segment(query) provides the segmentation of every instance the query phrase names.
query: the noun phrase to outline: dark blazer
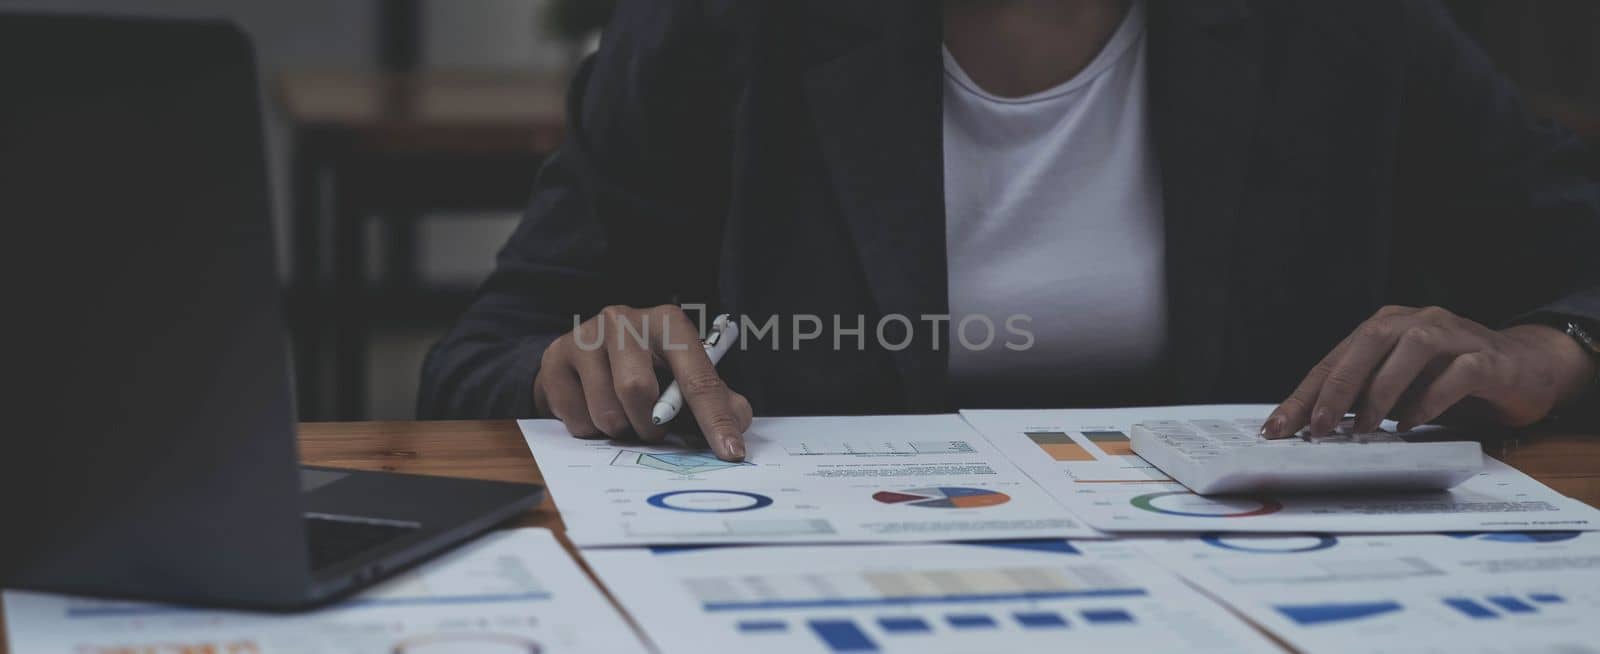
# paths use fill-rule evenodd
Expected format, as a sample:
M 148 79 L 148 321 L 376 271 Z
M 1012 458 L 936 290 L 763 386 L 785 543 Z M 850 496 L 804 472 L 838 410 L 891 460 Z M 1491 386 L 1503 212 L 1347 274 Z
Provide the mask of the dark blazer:
M 607 304 L 707 303 L 713 311 L 783 317 L 784 348 L 735 351 L 720 369 L 765 414 L 952 411 L 946 376 L 947 331 L 919 321 L 911 348 L 834 351 L 831 337 L 788 348 L 790 314 L 865 315 L 869 328 L 883 314 L 943 314 L 947 309 L 941 134 L 940 4 L 931 0 L 775 2 L 640 0 L 621 4 L 597 54 L 584 64 L 570 92 L 567 142 L 539 173 L 529 208 L 471 309 L 428 356 L 418 410 L 424 418 L 531 416 L 531 386 L 546 344 Z M 1569 133 L 1531 117 L 1513 88 L 1434 1 L 1150 0 L 1148 33 L 1150 114 L 1164 192 L 1171 340 L 1167 368 L 1146 402 L 1278 401 L 1338 341 L 1383 304 L 1441 305 L 1488 325 L 1501 325 L 1533 311 L 1600 319 L 1600 192 L 1580 171 L 1581 147 Z M 1063 394 L 1048 404 L 1067 407 L 1083 400 Z

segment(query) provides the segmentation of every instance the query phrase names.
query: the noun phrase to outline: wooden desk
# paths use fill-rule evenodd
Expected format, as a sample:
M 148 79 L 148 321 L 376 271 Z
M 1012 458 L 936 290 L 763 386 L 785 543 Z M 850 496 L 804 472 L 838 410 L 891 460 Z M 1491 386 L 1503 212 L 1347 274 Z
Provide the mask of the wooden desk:
M 508 421 L 455 421 L 447 422 L 392 422 L 302 423 L 300 441 L 302 462 L 313 465 L 522 482 L 542 482 L 542 475 L 515 424 Z M 1600 434 L 1527 434 L 1512 439 L 1484 442 L 1485 450 L 1558 491 L 1594 506 L 1600 506 Z M 566 540 L 557 507 L 548 497 L 541 506 L 518 517 L 509 526 L 538 526 L 555 530 L 563 545 L 575 555 L 576 549 Z M 4 642 L 0 642 L 0 654 L 7 654 Z
M 515 423 L 508 421 L 442 421 L 438 422 L 379 422 L 301 423 L 300 444 L 302 462 L 309 465 L 520 482 L 543 483 L 543 477 Z M 538 509 L 524 513 L 507 527 L 538 526 L 555 530 L 569 548 L 558 511 L 548 494 Z

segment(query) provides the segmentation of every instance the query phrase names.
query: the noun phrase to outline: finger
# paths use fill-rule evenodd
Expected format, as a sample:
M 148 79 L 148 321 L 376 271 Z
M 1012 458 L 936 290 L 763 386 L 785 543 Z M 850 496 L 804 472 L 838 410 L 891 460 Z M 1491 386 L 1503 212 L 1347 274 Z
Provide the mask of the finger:
M 544 388 L 551 415 L 562 421 L 564 425 L 571 435 L 581 438 L 594 438 L 602 435 L 590 418 L 578 375 L 570 366 L 560 366 L 542 370 L 542 375 L 549 374 Z
M 545 388 L 547 376 L 541 372 L 535 378 L 533 390 L 534 417 L 543 418 L 553 417 L 553 412 L 551 411 L 547 392 Z M 546 370 L 542 366 L 541 371 Z
M 741 394 L 730 389 L 729 393 L 735 416 L 738 420 L 738 429 L 741 434 L 748 431 L 753 422 L 753 410 L 747 398 Z M 675 427 L 674 433 L 687 438 L 694 438 L 702 445 L 706 444 L 698 424 L 694 423 L 691 411 L 685 410 L 673 424 L 682 426 Z
M 610 350 L 609 357 L 614 391 L 621 404 L 634 433 L 647 442 L 659 442 L 665 439 L 666 429 L 652 421 L 651 413 L 655 403 L 660 398 L 661 388 L 655 373 L 652 353 L 628 339 L 624 339 L 624 343 Z
M 556 370 L 565 364 L 561 351 L 562 340 L 557 338 L 542 354 L 538 372 L 535 377 L 533 391 L 533 396 L 535 415 L 541 418 L 548 418 L 555 417 L 548 391 L 553 379 L 558 377 Z
M 733 406 L 732 395 L 703 349 L 696 340 L 693 324 L 676 306 L 657 314 L 663 327 L 660 354 L 666 361 L 682 391 L 687 405 L 708 442 L 720 458 L 734 461 L 741 460 L 745 453 L 739 420 Z
M 1329 371 L 1334 360 L 1342 354 L 1349 341 L 1348 337 L 1342 341 L 1312 369 L 1291 394 L 1269 416 L 1262 428 L 1261 435 L 1269 439 L 1278 439 L 1296 433 L 1308 423 L 1311 409 L 1324 379 Z
M 1336 362 L 1342 358 L 1359 331 L 1346 336 L 1312 369 L 1296 388 L 1294 392 L 1269 415 L 1260 432 L 1265 438 L 1276 439 L 1290 436 L 1309 425 L 1313 408 L 1327 378 Z M 1417 309 L 1401 306 L 1383 306 L 1365 322 L 1391 319 L 1412 314 Z
M 582 388 L 587 411 L 592 423 L 599 431 L 612 438 L 626 439 L 634 436 L 629 418 L 615 392 L 609 359 L 605 349 L 579 350 L 571 357 Z
M 1405 431 L 1436 418 L 1465 398 L 1494 387 L 1503 367 L 1498 364 L 1491 356 L 1483 352 L 1472 352 L 1455 358 L 1434 381 L 1418 394 L 1417 399 L 1400 410 L 1398 420 L 1400 430 Z
M 1324 379 L 1311 413 L 1309 430 L 1312 435 L 1325 435 L 1333 430 L 1369 383 L 1379 366 L 1393 350 L 1401 332 L 1408 324 L 1406 318 L 1389 317 L 1369 320 L 1357 329 L 1341 356 L 1334 362 Z
M 751 405 L 746 397 L 739 393 L 730 391 L 736 418 L 738 418 L 738 426 L 741 434 L 747 431 L 753 423 L 753 410 Z
M 1443 357 L 1455 357 L 1480 348 L 1483 344 L 1481 340 L 1468 333 L 1432 325 L 1412 325 L 1402 333 L 1396 345 L 1372 377 L 1360 404 L 1356 424 L 1357 431 L 1373 431 L 1395 407 L 1407 390 L 1417 383 L 1419 377 L 1431 363 Z

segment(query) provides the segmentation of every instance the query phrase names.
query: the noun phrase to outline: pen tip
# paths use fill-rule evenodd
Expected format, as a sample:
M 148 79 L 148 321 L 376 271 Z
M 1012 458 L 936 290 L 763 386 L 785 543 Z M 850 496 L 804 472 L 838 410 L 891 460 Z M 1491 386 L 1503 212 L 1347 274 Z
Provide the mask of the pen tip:
M 659 417 L 652 417 L 652 420 L 653 424 L 659 425 L 663 422 L 661 418 Z

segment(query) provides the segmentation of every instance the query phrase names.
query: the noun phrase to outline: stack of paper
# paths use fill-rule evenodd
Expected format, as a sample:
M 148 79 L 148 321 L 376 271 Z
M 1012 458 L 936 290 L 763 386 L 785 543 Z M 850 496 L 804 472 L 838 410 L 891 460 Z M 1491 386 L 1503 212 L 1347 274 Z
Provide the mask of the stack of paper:
M 758 419 L 747 436 L 748 460 L 736 465 L 680 448 L 574 440 L 554 421 L 524 421 L 521 426 L 583 557 L 661 651 L 866 652 L 1078 651 L 1270 651 L 1277 647 L 1213 600 L 1177 580 L 1176 572 L 1274 635 L 1306 651 L 1594 651 L 1600 622 L 1577 617 L 1600 606 L 1600 577 L 1562 574 L 1600 571 L 1600 536 L 1571 531 L 1600 528 L 1600 511 L 1562 496 L 1499 461 L 1489 461 L 1483 473 L 1452 491 L 1327 497 L 1261 496 L 1206 498 L 1191 493 L 1132 452 L 1126 430 L 1150 419 L 1263 420 L 1272 406 L 1246 405 L 1112 410 L 968 411 L 956 416 Z M 1334 533 L 1456 531 L 1475 534 L 1345 537 Z M 1444 638 L 1432 631 L 1464 621 L 1468 628 Z M 1294 536 L 1249 536 L 1233 532 L 1295 532 Z M 704 547 L 737 542 L 767 547 Z M 1524 548 L 1495 555 L 1485 548 Z M 878 545 L 798 544 L 892 542 Z
M 837 653 L 841 652 L 1136 651 L 1248 652 L 1277 650 L 1264 632 L 1306 652 L 1600 652 L 1600 532 L 1600 511 L 1563 496 L 1501 462 L 1488 460 L 1481 474 L 1449 492 L 1332 496 L 1197 496 L 1131 452 L 1127 432 L 1132 424 L 1155 419 L 1260 421 L 1273 407 L 1248 405 L 1102 410 L 966 411 L 960 415 L 758 419 L 746 436 L 748 460 L 735 464 L 687 447 L 572 439 L 554 420 L 519 423 L 582 556 L 659 652 Z M 4 600 L 11 645 L 15 652 L 517 652 L 643 652 L 643 643 L 545 530 L 495 533 L 336 607 L 304 615 L 276 616 L 7 591 Z

